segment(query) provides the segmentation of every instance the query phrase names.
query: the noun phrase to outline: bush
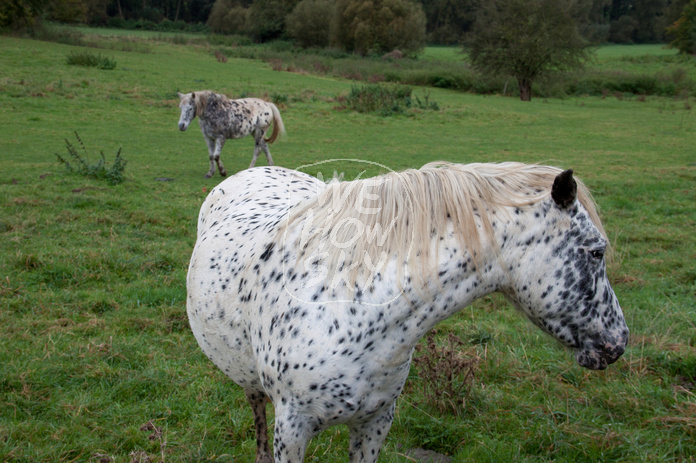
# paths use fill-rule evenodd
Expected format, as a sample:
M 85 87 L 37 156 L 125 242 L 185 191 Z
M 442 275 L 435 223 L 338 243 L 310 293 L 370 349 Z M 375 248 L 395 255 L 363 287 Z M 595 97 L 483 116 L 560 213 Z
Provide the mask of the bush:
M 207 42 L 211 45 L 215 46 L 238 47 L 247 47 L 253 44 L 252 40 L 248 37 L 240 35 L 227 35 L 211 34 L 207 36 Z
M 106 22 L 106 26 L 110 28 L 123 29 L 127 28 L 128 26 L 128 22 L 123 18 L 116 16 L 112 17 L 109 17 Z
M 452 333 L 448 333 L 447 340 L 441 343 L 436 342 L 437 331 L 431 331 L 426 337 L 426 347 L 421 342 L 416 346 L 416 350 L 413 360 L 414 369 L 418 371 L 418 378 L 422 380 L 423 386 L 422 390 L 427 403 L 432 404 L 441 412 L 449 412 L 459 416 L 464 409 L 466 399 L 469 395 L 477 371 L 482 360 L 476 355 L 474 348 L 466 349 L 466 345 Z
M 107 168 L 106 161 L 103 151 L 99 152 L 101 157 L 96 163 L 91 164 L 78 152 L 77 148 L 66 139 L 65 141 L 67 150 L 70 157 L 74 161 L 74 165 L 57 153 L 55 154 L 59 161 L 66 166 L 67 171 L 71 173 L 76 173 L 84 176 L 102 180 L 106 180 L 107 184 L 114 185 L 119 184 L 125 180 L 124 175 L 125 168 L 127 161 L 121 157 L 121 149 L 117 151 L 113 164 Z M 86 156 L 86 149 L 82 141 L 77 132 L 74 132 L 79 145 L 82 149 L 82 151 Z
M 174 21 L 164 18 L 158 25 L 157 23 L 156 29 L 163 32 L 176 32 L 183 31 L 187 30 L 188 26 L 185 22 L 180 20 Z
M 639 75 L 622 72 L 602 73 L 587 73 L 565 83 L 567 94 L 576 95 L 590 95 L 597 96 L 612 93 L 643 95 L 674 96 L 695 94 L 696 88 L 696 81 L 686 78 L 683 70 L 678 69 L 669 74 L 661 73 L 653 75 Z
M 410 53 L 420 49 L 424 46 L 426 18 L 421 5 L 408 0 L 337 0 L 331 28 L 331 41 L 334 46 L 340 47 L 350 52 L 356 52 L 363 55 L 368 54 L 383 54 L 399 48 L 402 52 Z
M 67 65 L 75 65 L 87 67 L 97 67 L 98 69 L 111 70 L 115 69 L 117 64 L 116 61 L 105 56 L 92 54 L 87 52 L 71 52 L 66 58 Z
M 333 4 L 332 0 L 302 0 L 293 10 L 286 20 L 288 35 L 297 41 L 298 44 L 303 47 L 325 47 L 329 45 L 329 40 L 331 19 L 333 12 Z
M 61 27 L 57 27 L 51 24 L 44 22 L 38 22 L 31 30 L 30 37 L 36 40 L 38 40 L 61 43 L 76 46 L 86 46 L 85 36 L 81 32 L 67 28 Z
M 439 110 L 438 103 L 429 101 L 429 95 L 426 95 L 422 101 L 419 97 L 412 98 L 412 90 L 409 86 L 393 85 L 388 86 L 375 84 L 359 87 L 354 85 L 345 100 L 346 107 L 352 110 L 363 113 L 376 113 L 383 116 L 387 116 L 405 113 L 407 109 L 413 108 L 424 109 Z

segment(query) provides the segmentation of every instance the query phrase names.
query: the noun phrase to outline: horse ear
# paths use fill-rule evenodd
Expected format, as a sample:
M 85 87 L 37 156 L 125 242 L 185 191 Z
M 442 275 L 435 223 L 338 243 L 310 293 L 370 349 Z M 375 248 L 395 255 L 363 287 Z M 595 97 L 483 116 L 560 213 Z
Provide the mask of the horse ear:
M 192 94 L 192 99 L 195 100 L 196 95 L 194 91 Z
M 182 93 L 178 92 L 177 93 L 180 99 L 182 99 L 184 95 Z
M 551 195 L 555 202 L 562 208 L 566 208 L 572 205 L 575 201 L 577 197 L 577 185 L 573 177 L 573 170 L 570 169 L 563 172 L 556 177 L 552 186 Z

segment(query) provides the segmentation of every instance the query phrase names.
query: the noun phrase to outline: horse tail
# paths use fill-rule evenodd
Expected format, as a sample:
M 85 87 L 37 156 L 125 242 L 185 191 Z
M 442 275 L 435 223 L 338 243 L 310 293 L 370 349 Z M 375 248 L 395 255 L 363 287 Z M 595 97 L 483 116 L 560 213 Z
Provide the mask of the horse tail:
M 283 122 L 280 113 L 278 109 L 274 104 L 269 102 L 268 104 L 271 108 L 273 115 L 273 131 L 270 137 L 264 139 L 268 143 L 273 143 L 277 139 L 279 134 L 284 134 L 285 130 Z

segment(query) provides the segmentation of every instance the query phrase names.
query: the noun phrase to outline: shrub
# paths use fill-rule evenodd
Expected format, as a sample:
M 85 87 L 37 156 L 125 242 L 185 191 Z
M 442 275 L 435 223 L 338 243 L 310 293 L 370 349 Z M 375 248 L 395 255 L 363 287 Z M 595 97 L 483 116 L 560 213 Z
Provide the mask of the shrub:
M 413 358 L 413 364 L 418 373 L 418 377 L 424 381 L 422 391 L 427 402 L 434 405 L 440 412 L 452 412 L 456 415 L 460 414 L 464 407 L 464 401 L 468 395 L 481 359 L 475 353 L 473 349 L 465 350 L 465 345 L 459 338 L 450 332 L 445 342 L 440 344 L 436 343 L 436 331 L 431 331 L 426 338 L 427 348 L 420 342 L 416 347 L 416 352 Z
M 123 29 L 127 28 L 129 23 L 125 19 L 118 16 L 112 16 L 114 17 L 109 17 L 106 22 L 107 27 L 112 28 Z
M 329 38 L 331 19 L 333 12 L 333 4 L 332 0 L 302 0 L 293 10 L 291 14 L 286 19 L 288 35 L 297 41 L 298 44 L 303 47 L 326 47 L 329 43 Z
M 253 43 L 250 38 L 245 36 L 239 35 L 227 35 L 211 34 L 207 36 L 207 42 L 211 45 L 215 46 L 238 47 L 246 47 L 252 45 Z
M 81 32 L 67 28 L 55 26 L 43 21 L 38 23 L 31 29 L 30 34 L 31 38 L 44 41 L 61 43 L 76 46 L 85 46 L 86 44 L 85 36 Z
M 106 167 L 106 160 L 103 151 L 100 151 L 100 158 L 95 164 L 90 164 L 86 159 L 87 150 L 77 132 L 74 132 L 78 143 L 82 149 L 83 156 L 78 152 L 77 148 L 66 139 L 65 142 L 69 157 L 75 162 L 71 166 L 70 162 L 57 153 L 55 154 L 59 161 L 66 166 L 67 171 L 71 173 L 76 173 L 84 176 L 101 180 L 106 180 L 107 184 L 114 185 L 119 184 L 125 180 L 124 176 L 125 168 L 127 161 L 121 157 L 121 149 L 119 149 L 111 166 Z
M 284 94 L 277 93 L 273 93 L 272 95 L 271 93 L 271 100 L 274 104 L 278 106 L 287 104 L 287 103 L 289 99 L 288 95 Z
M 421 5 L 409 0 L 337 0 L 331 28 L 331 41 L 333 45 L 340 47 L 350 52 L 356 52 L 360 54 L 382 54 L 397 49 L 407 53 L 413 52 L 422 48 L 424 44 L 426 19 Z
M 415 108 L 424 109 L 438 110 L 439 107 L 436 102 L 431 102 L 427 94 L 422 101 L 419 97 L 412 98 L 412 90 L 410 87 L 398 85 L 384 85 L 375 84 L 359 87 L 354 85 L 345 100 L 346 107 L 352 110 L 363 113 L 376 113 L 383 116 L 405 113 L 407 109 Z
M 185 31 L 188 27 L 186 23 L 182 20 L 172 21 L 166 18 L 165 18 L 157 25 L 156 29 L 160 31 L 167 32 Z
M 98 69 L 111 70 L 115 69 L 117 64 L 116 61 L 105 56 L 92 54 L 87 52 L 72 52 L 66 56 L 66 61 L 68 65 L 75 65 L 87 67 L 97 67 Z
M 603 95 L 607 93 L 622 93 L 640 95 L 676 96 L 693 94 L 696 89 L 696 83 L 691 79 L 685 77 L 685 72 L 681 69 L 677 69 L 671 73 L 658 73 L 653 75 L 633 74 L 621 72 L 587 73 L 565 83 L 567 94 L 576 95 Z
M 403 113 L 406 105 L 406 101 L 410 99 L 411 91 L 409 87 L 395 85 L 391 86 L 373 85 L 365 86 L 353 86 L 350 93 L 346 98 L 347 107 L 355 111 L 363 113 L 377 112 L 383 115 L 390 115 L 396 113 Z

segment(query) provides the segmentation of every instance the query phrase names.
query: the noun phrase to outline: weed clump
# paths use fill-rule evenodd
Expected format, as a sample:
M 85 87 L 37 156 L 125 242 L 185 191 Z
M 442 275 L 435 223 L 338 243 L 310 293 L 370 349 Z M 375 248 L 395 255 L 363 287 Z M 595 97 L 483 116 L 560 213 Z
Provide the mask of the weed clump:
M 127 161 L 121 157 L 121 147 L 117 152 L 113 163 L 109 166 L 106 165 L 106 159 L 103 151 L 100 151 L 100 158 L 97 162 L 92 164 L 87 161 L 86 157 L 87 151 L 84 144 L 76 131 L 74 131 L 78 143 L 82 150 L 82 155 L 75 146 L 65 139 L 66 146 L 69 156 L 73 160 L 73 164 L 57 153 L 55 154 L 59 161 L 66 166 L 67 172 L 76 173 L 84 176 L 106 181 L 109 185 L 115 185 L 121 183 L 125 180 L 124 174 Z
M 418 371 L 418 375 L 423 381 L 422 391 L 425 399 L 441 412 L 448 412 L 459 416 L 464 404 L 463 399 L 467 396 L 480 362 L 480 358 L 471 349 L 464 351 L 464 343 L 453 333 L 449 333 L 444 343 L 440 344 L 436 343 L 436 333 L 432 331 L 426 336 L 426 347 L 421 343 L 416 346 L 416 354 L 413 358 L 413 364 Z
M 439 110 L 438 103 L 429 100 L 429 95 L 426 94 L 423 101 L 416 96 L 412 96 L 412 89 L 406 86 L 394 85 L 387 86 L 383 85 L 373 84 L 364 86 L 353 86 L 350 93 L 343 100 L 346 107 L 352 110 L 363 113 L 376 113 L 383 116 L 388 116 L 398 114 L 404 114 L 408 109 Z
M 68 65 L 74 65 L 86 67 L 94 67 L 105 70 L 111 70 L 115 69 L 117 65 L 116 61 L 108 57 L 87 52 L 72 52 L 66 56 L 66 61 Z

